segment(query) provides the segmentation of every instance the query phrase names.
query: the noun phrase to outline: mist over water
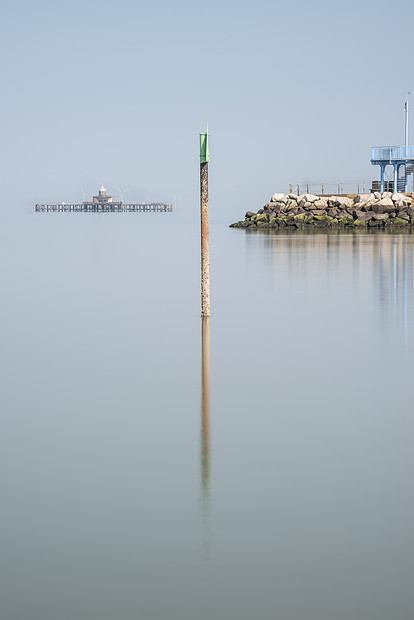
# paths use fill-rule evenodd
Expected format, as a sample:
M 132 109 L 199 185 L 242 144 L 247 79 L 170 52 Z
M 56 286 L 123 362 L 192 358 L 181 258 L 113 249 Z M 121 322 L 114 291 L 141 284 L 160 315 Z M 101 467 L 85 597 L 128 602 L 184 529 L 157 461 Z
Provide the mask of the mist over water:
M 414 426 L 411 406 L 414 332 L 414 237 L 410 235 L 258 234 L 216 226 L 211 229 L 212 316 L 208 326 L 201 324 L 199 294 L 199 230 L 196 224 L 184 224 L 171 214 L 25 214 L 0 226 L 1 346 L 1 580 L 0 615 L 3 620 L 221 619 L 232 620 L 411 620 L 414 614 L 412 443 Z

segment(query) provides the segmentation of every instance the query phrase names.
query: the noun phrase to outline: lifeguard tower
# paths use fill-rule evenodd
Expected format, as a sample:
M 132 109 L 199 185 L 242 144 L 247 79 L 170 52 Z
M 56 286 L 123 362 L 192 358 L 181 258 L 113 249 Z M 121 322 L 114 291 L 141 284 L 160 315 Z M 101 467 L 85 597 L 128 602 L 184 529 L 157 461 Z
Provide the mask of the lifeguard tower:
M 408 98 L 405 104 L 405 146 L 384 146 L 371 148 L 371 165 L 380 165 L 380 184 L 379 190 L 382 194 L 385 190 L 385 185 L 387 185 L 387 190 L 397 191 L 407 193 L 408 191 L 408 179 L 413 175 L 414 153 L 414 146 L 408 146 Z M 385 168 L 390 165 L 393 166 L 393 182 L 385 182 Z

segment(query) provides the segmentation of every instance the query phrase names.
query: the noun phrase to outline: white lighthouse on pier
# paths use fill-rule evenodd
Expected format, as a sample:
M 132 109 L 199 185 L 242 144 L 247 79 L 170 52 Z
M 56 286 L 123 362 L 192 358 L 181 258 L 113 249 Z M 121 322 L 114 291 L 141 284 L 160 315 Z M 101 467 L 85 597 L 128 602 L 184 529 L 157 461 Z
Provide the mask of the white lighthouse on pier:
M 107 194 L 107 190 L 103 187 L 105 186 L 101 186 L 99 190 L 99 191 L 98 195 L 94 196 L 93 195 L 92 202 L 94 204 L 104 204 L 113 203 L 113 196 L 108 196 Z

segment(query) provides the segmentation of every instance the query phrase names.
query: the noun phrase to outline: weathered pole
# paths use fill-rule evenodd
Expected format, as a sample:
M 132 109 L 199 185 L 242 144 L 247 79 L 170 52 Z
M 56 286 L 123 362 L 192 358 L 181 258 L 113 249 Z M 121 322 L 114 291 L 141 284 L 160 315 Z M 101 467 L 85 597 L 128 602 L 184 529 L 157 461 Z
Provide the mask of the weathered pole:
M 200 201 L 201 223 L 201 317 L 210 317 L 210 276 L 209 253 L 209 235 L 208 212 L 208 166 L 209 158 L 208 131 L 200 134 Z

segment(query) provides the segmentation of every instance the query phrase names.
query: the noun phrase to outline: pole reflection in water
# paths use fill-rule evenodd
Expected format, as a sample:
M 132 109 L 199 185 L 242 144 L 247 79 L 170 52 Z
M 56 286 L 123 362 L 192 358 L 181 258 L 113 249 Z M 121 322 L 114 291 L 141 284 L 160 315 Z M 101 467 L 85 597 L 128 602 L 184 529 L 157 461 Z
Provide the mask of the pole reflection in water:
M 201 500 L 202 506 L 203 526 L 205 531 L 209 530 L 211 496 L 211 474 L 210 451 L 210 317 L 202 317 L 202 407 L 201 430 Z

